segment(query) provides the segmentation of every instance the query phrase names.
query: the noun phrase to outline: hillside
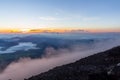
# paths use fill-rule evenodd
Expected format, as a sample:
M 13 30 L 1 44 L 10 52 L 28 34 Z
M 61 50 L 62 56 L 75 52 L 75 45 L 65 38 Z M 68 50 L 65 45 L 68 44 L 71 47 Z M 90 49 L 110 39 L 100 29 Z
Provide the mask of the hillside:
M 54 68 L 55 69 L 50 70 L 47 72 L 40 74 L 36 76 L 34 76 L 28 79 L 24 79 L 27 80 L 120 80 L 120 46 L 113 48 L 107 51 L 92 55 L 75 62 L 76 63 L 73 63 L 69 64 Z

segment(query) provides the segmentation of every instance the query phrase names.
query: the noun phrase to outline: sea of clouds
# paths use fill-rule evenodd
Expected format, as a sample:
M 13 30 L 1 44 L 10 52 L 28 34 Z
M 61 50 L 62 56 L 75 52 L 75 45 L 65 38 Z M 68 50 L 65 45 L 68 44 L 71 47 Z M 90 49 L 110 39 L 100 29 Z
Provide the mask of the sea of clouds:
M 1 74 L 0 72 L 0 80 L 6 80 L 10 79 L 15 80 L 24 80 L 24 78 L 28 78 L 35 75 L 39 74 L 43 72 L 45 72 L 57 66 L 62 66 L 60 65 L 66 64 L 77 61 L 78 60 L 82 58 L 86 57 L 90 55 L 96 54 L 96 53 L 104 51 L 112 48 L 118 46 L 120 46 L 120 35 L 118 34 L 110 34 L 107 33 L 103 34 L 98 35 L 100 36 L 96 35 L 94 36 L 90 35 L 93 37 L 89 37 L 90 38 L 99 39 L 97 38 L 101 39 L 100 41 L 93 44 L 92 48 L 88 48 L 88 45 L 86 50 L 84 45 L 84 49 L 82 50 L 81 51 L 81 47 L 83 47 L 78 45 L 76 46 L 71 47 L 73 48 L 72 50 L 66 49 L 59 49 L 57 50 L 51 47 L 47 48 L 46 49 L 46 56 L 45 54 L 42 58 L 38 59 L 22 58 L 17 62 L 14 62 L 9 65 Z M 32 47 L 36 48 L 35 47 L 35 44 L 32 44 L 33 45 Z M 84 38 L 88 38 L 88 37 L 84 36 Z M 103 38 L 108 38 L 106 39 L 102 40 Z M 57 36 L 55 37 L 59 37 L 61 36 Z M 15 46 L 11 48 L 17 47 Z M 29 43 L 30 45 L 31 45 L 31 43 Z M 21 45 L 20 43 L 19 46 Z M 49 36 L 51 36 L 50 34 Z M 73 38 L 72 36 L 71 38 Z M 57 52 L 57 56 L 56 54 Z M 25 43 L 24 44 L 25 46 Z M 18 48 L 18 45 L 17 46 Z

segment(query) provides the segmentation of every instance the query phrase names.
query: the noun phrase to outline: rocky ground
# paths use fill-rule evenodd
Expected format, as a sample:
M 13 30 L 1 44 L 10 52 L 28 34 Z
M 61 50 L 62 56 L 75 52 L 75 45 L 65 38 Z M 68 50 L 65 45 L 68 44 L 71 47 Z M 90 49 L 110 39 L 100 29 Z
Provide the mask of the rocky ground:
M 47 72 L 40 74 L 36 76 L 34 76 L 28 79 L 24 79 L 27 80 L 120 80 L 120 46 L 113 48 L 107 51 L 92 55 L 85 58 L 79 60 L 74 63 L 69 64 L 54 68 L 55 69 L 50 70 Z

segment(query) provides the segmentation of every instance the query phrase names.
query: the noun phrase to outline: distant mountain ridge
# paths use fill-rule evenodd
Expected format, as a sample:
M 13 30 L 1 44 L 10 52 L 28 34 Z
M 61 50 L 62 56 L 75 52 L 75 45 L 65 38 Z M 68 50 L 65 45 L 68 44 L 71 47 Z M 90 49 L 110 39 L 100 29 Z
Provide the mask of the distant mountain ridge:
M 50 70 L 47 72 L 40 74 L 36 76 L 34 76 L 28 79 L 24 79 L 27 80 L 120 80 L 120 46 L 113 48 L 107 51 L 96 54 L 90 56 L 79 60 L 74 63 L 69 64 L 54 68 L 55 69 Z

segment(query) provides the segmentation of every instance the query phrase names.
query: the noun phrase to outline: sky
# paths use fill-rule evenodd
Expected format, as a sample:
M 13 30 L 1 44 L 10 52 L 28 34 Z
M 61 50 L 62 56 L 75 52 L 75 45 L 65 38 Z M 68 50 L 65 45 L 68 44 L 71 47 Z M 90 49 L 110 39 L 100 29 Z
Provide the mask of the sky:
M 39 29 L 43 28 L 50 29 L 78 29 L 94 31 L 107 31 L 120 32 L 120 4 L 120 0 L 0 0 L 0 29 Z

